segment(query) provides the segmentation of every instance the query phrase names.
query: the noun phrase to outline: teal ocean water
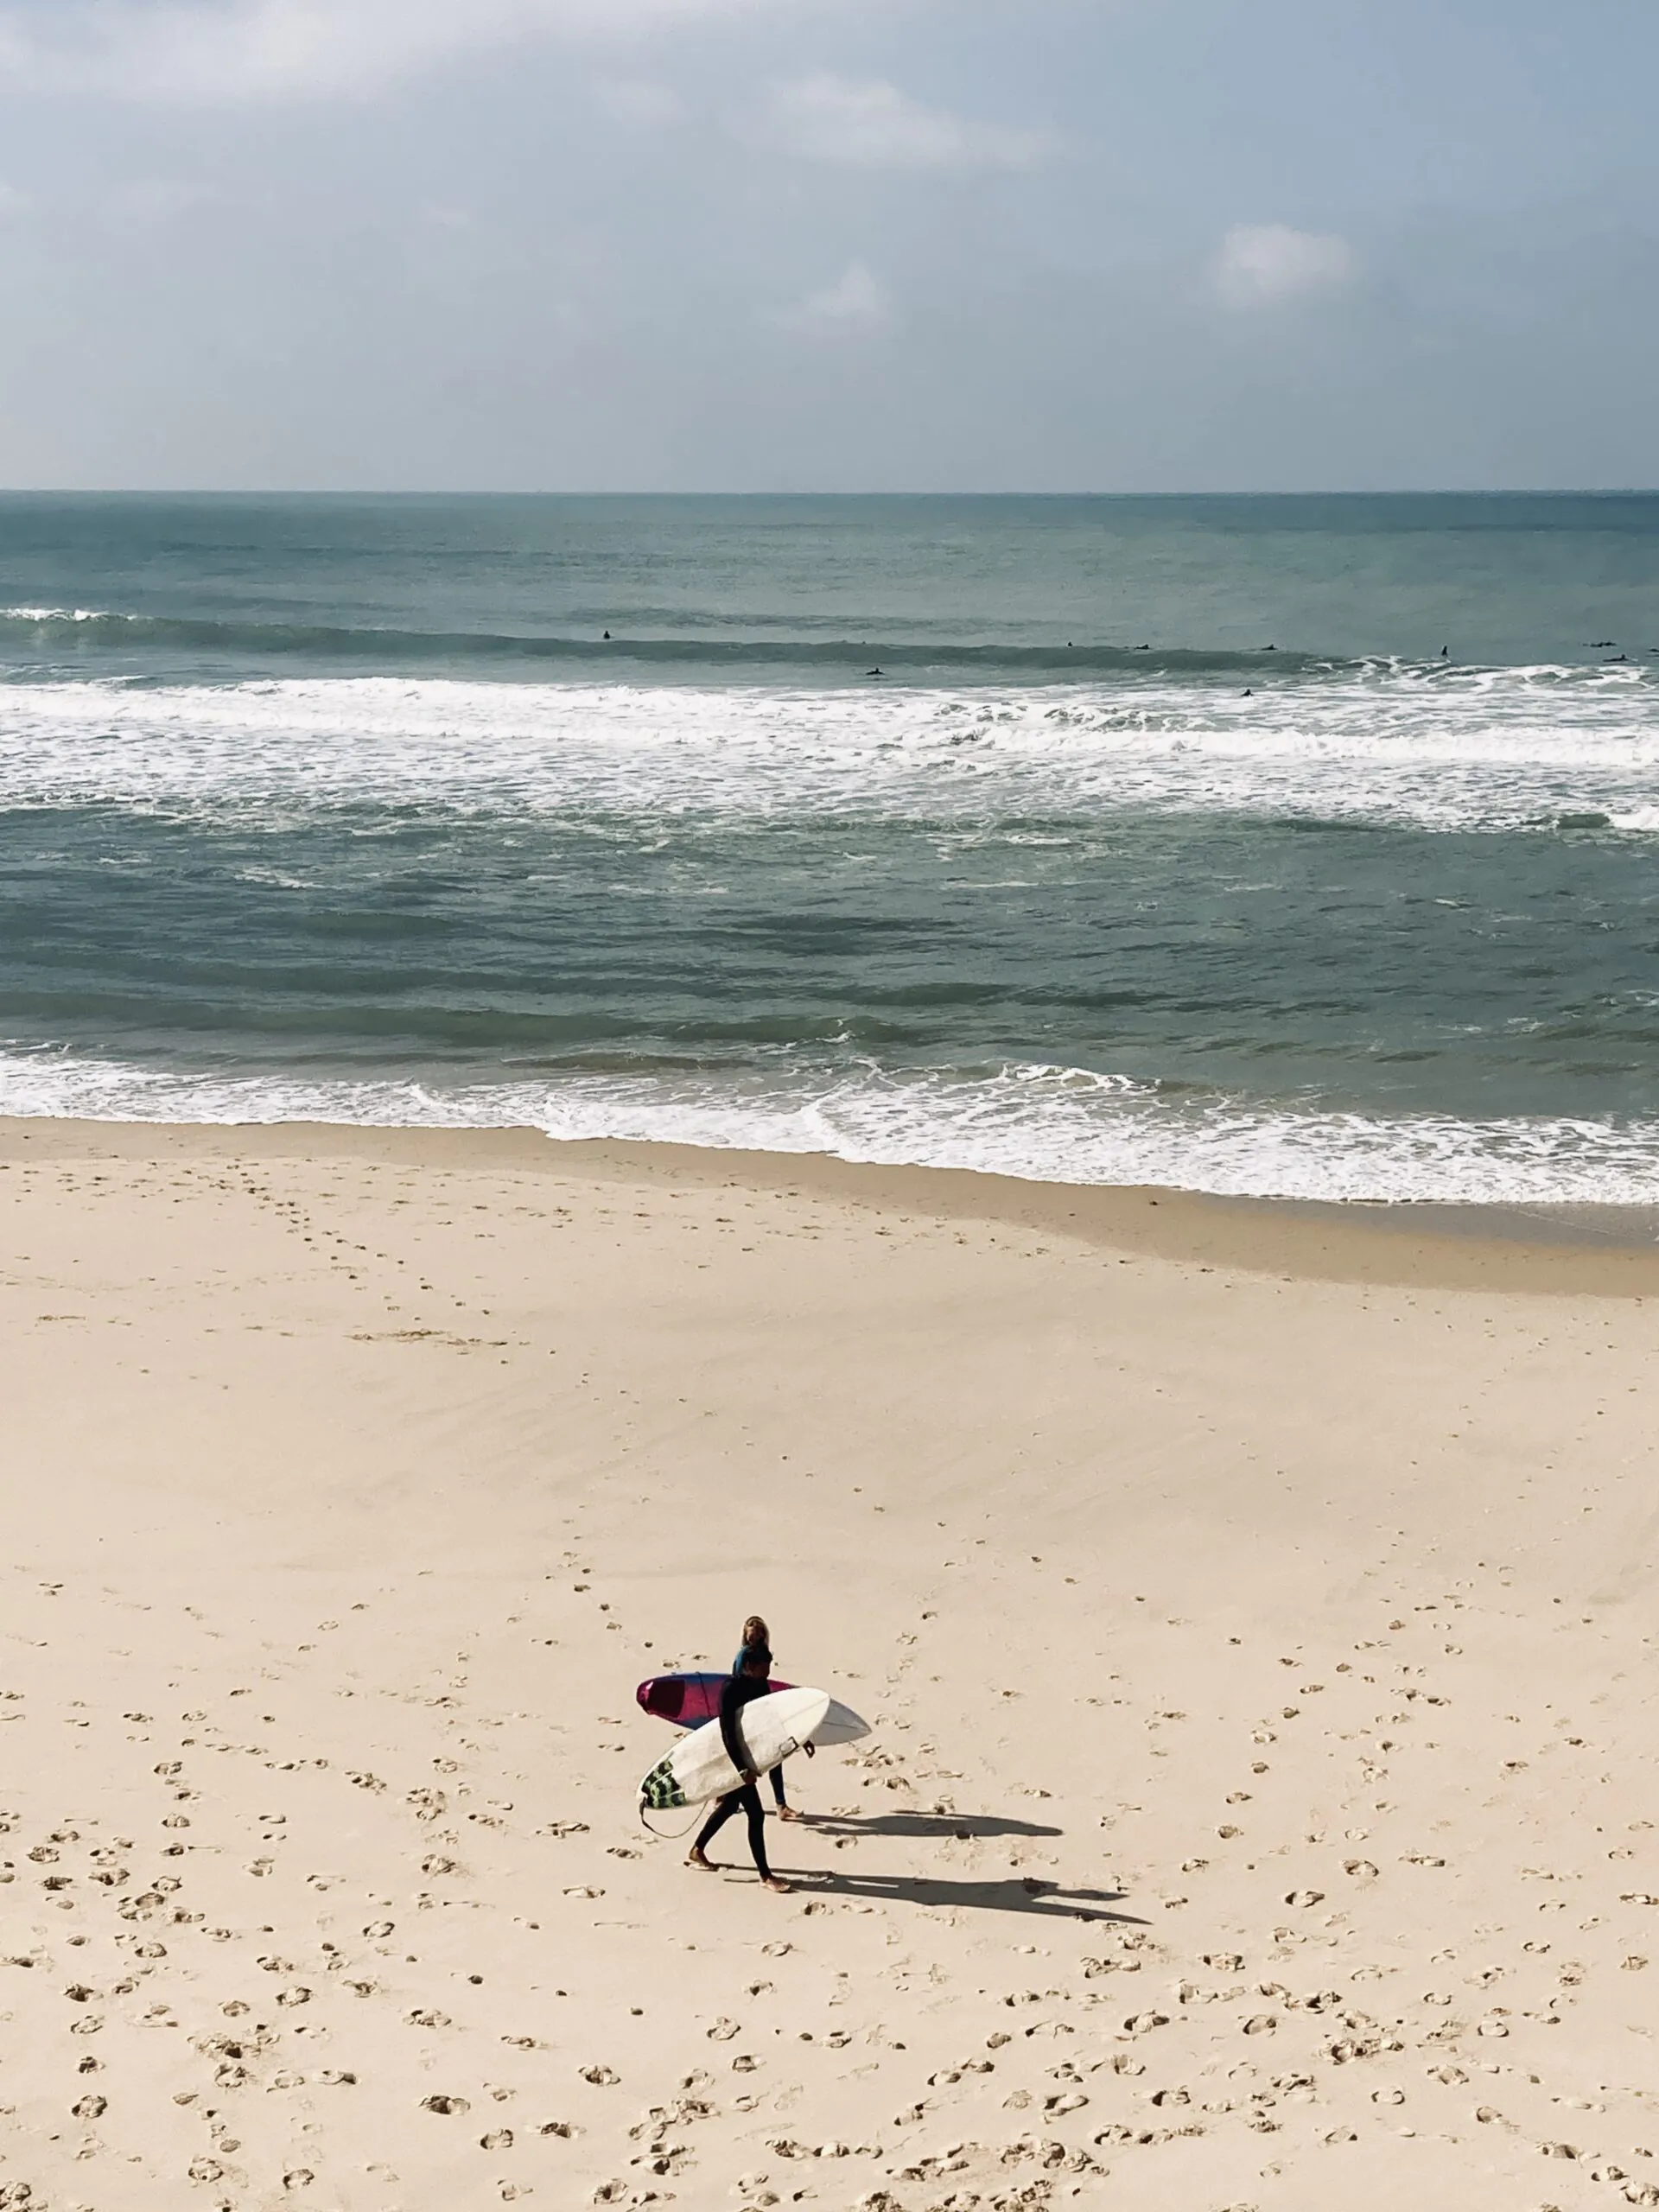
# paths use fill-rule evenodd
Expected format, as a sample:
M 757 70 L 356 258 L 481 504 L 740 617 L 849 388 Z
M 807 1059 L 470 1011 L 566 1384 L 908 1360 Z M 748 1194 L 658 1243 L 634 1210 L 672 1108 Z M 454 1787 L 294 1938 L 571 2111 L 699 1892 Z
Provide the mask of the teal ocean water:
M 100 499 L 0 497 L 0 1112 L 499 1125 L 959 1165 L 1073 1182 L 1149 1181 L 1261 1196 L 1649 1203 L 1659 1191 L 1659 497 L 927 499 Z

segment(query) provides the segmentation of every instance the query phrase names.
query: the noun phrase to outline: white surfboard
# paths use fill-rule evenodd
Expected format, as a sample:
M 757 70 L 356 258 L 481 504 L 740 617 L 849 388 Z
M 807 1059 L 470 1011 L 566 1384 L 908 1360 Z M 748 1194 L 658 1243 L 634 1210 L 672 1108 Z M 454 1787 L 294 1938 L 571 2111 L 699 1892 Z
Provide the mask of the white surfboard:
M 642 1781 L 639 1791 L 642 1807 L 663 1810 L 695 1804 L 722 1796 L 740 1786 L 740 1777 L 727 1754 L 718 1719 L 714 1719 L 683 1736 Z M 738 1731 L 754 1773 L 765 1773 L 800 1748 L 824 1722 L 832 1703 L 825 1693 L 813 1688 L 795 1688 L 761 1697 L 743 1706 L 738 1716 Z
M 831 1698 L 823 1720 L 811 1732 L 810 1741 L 816 1747 L 828 1747 L 847 1744 L 861 1738 L 870 1732 L 869 1724 L 849 1707 Z

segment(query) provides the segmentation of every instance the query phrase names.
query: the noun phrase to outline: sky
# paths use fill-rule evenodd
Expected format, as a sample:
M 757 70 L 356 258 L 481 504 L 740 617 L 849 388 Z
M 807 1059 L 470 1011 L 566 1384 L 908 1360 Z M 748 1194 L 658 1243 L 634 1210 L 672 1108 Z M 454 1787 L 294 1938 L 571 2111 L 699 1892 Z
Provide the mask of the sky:
M 575 491 L 1147 491 L 1650 486 L 1659 483 L 1659 10 L 1651 0 L 0 0 L 0 484 L 11 487 Z

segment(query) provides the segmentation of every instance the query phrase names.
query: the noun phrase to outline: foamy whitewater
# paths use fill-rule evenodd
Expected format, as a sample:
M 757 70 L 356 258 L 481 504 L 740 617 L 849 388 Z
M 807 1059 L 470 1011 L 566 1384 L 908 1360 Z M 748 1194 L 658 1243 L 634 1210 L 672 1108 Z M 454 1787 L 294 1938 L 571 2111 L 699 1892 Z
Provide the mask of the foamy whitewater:
M 513 684 L 353 677 L 141 690 L 106 683 L 16 683 L 0 690 L 0 771 L 12 804 L 44 807 L 118 806 L 245 822 L 270 805 L 317 808 L 421 802 L 453 810 L 787 817 L 829 814 L 878 821 L 899 816 L 948 828 L 1029 817 L 1166 813 L 1287 814 L 1441 830 L 1553 828 L 1567 815 L 1603 814 L 1614 830 L 1659 830 L 1659 678 L 1639 667 L 1476 669 L 1366 665 L 1309 671 L 1287 685 L 1146 679 L 963 690 L 896 683 L 876 693 L 755 686 L 737 691 L 676 684 Z
M 1150 1183 L 1291 1198 L 1649 1204 L 1659 1192 L 1659 501 L 156 502 L 0 499 L 0 1111 L 133 1118 L 498 1125 L 963 1166 L 1061 1181 Z

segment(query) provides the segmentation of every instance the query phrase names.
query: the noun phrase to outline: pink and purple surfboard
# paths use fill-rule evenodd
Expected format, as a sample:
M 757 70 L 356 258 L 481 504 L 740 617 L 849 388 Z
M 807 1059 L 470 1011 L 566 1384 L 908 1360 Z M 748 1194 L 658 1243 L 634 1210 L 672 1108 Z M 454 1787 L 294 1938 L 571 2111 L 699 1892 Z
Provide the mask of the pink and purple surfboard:
M 718 1717 L 721 1693 L 729 1675 L 718 1673 L 679 1673 L 650 1679 L 639 1686 L 635 1696 L 643 1711 L 683 1728 L 694 1728 Z M 776 1693 L 792 1687 L 783 1681 L 768 1680 L 767 1693 Z

